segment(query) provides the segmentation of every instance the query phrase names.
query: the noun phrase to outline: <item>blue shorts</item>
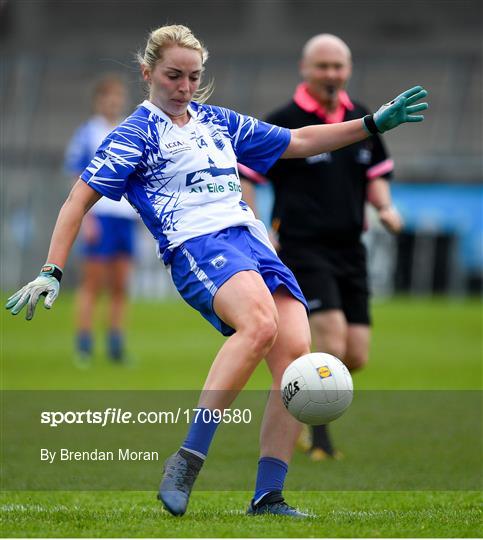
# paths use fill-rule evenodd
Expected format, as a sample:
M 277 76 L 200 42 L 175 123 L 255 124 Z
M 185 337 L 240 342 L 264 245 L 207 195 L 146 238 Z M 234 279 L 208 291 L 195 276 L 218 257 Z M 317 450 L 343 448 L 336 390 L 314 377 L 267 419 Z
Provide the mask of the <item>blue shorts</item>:
M 270 248 L 252 235 L 245 226 L 230 228 L 214 233 L 190 239 L 174 250 L 171 261 L 171 273 L 174 284 L 185 301 L 194 308 L 219 331 L 226 336 L 232 335 L 235 331 L 217 316 L 213 308 L 214 297 L 219 288 L 230 278 L 240 271 L 253 270 L 260 274 L 271 293 L 281 286 L 285 286 L 291 294 L 307 308 L 307 303 L 293 274 Z
M 88 258 L 113 258 L 121 255 L 132 257 L 134 253 L 134 234 L 135 220 L 129 218 L 98 215 L 94 215 L 97 221 L 100 229 L 99 237 L 95 243 L 88 243 L 83 240 L 82 251 L 83 255 Z

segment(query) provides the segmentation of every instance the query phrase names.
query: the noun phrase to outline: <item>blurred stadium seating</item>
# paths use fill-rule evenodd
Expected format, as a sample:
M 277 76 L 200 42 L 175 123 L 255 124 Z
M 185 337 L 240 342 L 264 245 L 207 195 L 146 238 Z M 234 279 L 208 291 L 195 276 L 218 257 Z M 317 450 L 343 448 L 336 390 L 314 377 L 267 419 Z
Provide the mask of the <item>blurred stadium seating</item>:
M 297 78 L 296 67 L 303 42 L 317 32 L 331 32 L 341 36 L 352 46 L 355 68 L 350 90 L 354 96 L 374 108 L 413 84 L 423 84 L 431 92 L 431 107 L 425 123 L 417 128 L 405 126 L 386 138 L 396 162 L 397 180 L 412 182 L 482 183 L 482 67 L 481 63 L 482 3 L 478 0 L 444 1 L 307 1 L 303 0 L 243 1 L 122 1 L 0 0 L 0 42 L 2 49 L 2 76 L 0 84 L 1 120 L 2 278 L 3 290 L 28 279 L 43 260 L 57 211 L 70 186 L 62 168 L 64 145 L 77 125 L 88 116 L 91 90 L 97 77 L 106 72 L 121 72 L 130 85 L 133 106 L 144 98 L 134 54 L 143 46 L 148 30 L 166 23 L 187 23 L 206 44 L 212 54 L 207 66 L 207 78 L 215 78 L 216 88 L 211 101 L 258 117 L 289 99 Z

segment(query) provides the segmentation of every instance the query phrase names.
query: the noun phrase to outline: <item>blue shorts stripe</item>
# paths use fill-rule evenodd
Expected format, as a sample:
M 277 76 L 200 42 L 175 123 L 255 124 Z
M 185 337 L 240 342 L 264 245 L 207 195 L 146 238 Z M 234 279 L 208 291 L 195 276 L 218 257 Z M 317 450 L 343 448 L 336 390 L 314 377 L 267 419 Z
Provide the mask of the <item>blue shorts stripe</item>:
M 219 288 L 209 279 L 209 278 L 206 274 L 197 264 L 192 254 L 187 250 L 185 246 L 181 246 L 181 251 L 185 256 L 190 264 L 190 268 L 196 277 L 204 286 L 209 292 L 213 297 Z

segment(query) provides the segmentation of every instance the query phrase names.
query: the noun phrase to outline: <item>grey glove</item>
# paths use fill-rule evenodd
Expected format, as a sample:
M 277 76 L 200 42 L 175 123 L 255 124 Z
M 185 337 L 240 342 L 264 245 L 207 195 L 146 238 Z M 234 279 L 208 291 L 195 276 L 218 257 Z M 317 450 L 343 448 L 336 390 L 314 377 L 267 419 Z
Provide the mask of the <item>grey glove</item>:
M 62 272 L 61 268 L 54 264 L 47 263 L 43 266 L 39 275 L 37 278 L 23 287 L 9 298 L 5 306 L 7 310 L 11 311 L 12 315 L 17 315 L 27 304 L 26 317 L 27 320 L 31 320 L 34 315 L 36 305 L 39 300 L 40 296 L 45 296 L 44 307 L 50 309 L 59 293 Z

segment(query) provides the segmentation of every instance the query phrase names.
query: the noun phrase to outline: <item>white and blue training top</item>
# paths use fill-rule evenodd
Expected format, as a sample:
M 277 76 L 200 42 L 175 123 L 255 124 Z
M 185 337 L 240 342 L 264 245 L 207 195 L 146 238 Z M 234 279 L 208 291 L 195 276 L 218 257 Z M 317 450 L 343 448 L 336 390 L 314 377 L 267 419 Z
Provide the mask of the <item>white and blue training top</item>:
M 65 170 L 73 176 L 78 175 L 88 166 L 95 154 L 97 149 L 102 142 L 109 134 L 113 128 L 106 118 L 101 115 L 95 115 L 77 129 L 66 148 L 64 166 Z M 118 202 L 107 198 L 103 198 L 92 208 L 91 212 L 96 215 L 103 216 L 121 217 L 132 219 L 137 219 L 136 214 L 125 198 Z
M 117 200 L 124 196 L 138 212 L 158 243 L 160 257 L 169 265 L 173 249 L 189 239 L 235 226 L 245 225 L 256 236 L 270 246 L 264 226 L 241 199 L 241 190 L 237 168 L 237 161 L 261 173 L 266 172 L 284 152 L 290 141 L 290 130 L 269 124 L 224 108 L 191 102 L 188 108 L 190 121 L 182 127 L 175 125 L 166 114 L 149 101 L 144 101 L 128 118 L 108 135 L 99 148 L 94 158 L 81 175 L 82 180 L 106 197 Z

